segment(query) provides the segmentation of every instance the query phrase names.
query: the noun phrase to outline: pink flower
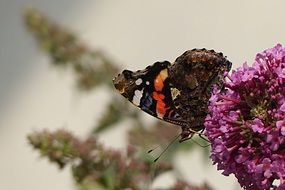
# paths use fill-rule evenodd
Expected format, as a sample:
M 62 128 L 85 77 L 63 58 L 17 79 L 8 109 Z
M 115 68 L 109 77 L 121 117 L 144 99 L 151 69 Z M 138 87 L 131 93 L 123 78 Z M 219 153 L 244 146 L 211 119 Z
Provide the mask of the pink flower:
M 219 170 L 223 170 L 224 175 L 234 174 L 243 188 L 249 190 L 280 189 L 285 189 L 285 85 L 285 49 L 279 44 L 274 47 L 257 54 L 255 61 L 252 66 L 244 65 L 228 75 L 229 80 L 225 84 L 225 89 L 215 87 L 213 94 L 209 101 L 209 113 L 205 121 L 206 134 L 211 143 L 212 149 L 211 154 L 211 158 L 217 166 Z

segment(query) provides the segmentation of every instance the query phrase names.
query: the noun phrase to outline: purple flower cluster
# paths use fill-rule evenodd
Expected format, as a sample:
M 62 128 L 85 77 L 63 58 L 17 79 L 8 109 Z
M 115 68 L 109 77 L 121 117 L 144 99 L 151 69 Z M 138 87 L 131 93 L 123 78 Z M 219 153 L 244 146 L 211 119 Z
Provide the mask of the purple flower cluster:
M 209 105 L 209 113 L 205 121 L 206 135 L 211 142 L 212 149 L 211 154 L 211 158 L 217 166 L 219 170 L 223 170 L 224 175 L 234 174 L 243 188 L 249 190 L 266 190 L 268 189 L 285 190 L 285 49 L 279 44 L 274 47 L 257 54 L 255 61 L 251 67 L 246 64 L 229 74 L 224 88 L 215 87 Z

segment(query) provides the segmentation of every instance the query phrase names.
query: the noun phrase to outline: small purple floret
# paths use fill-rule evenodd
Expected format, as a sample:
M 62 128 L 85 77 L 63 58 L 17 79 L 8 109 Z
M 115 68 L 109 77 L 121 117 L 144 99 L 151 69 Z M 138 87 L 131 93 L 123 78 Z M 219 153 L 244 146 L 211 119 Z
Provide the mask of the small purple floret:
M 209 102 L 209 113 L 205 121 L 206 135 L 211 142 L 212 149 L 211 154 L 211 158 L 217 166 L 219 170 L 223 170 L 224 175 L 234 174 L 243 188 L 247 190 L 265 190 L 270 189 L 281 190 L 285 190 L 285 49 L 279 44 L 274 47 L 257 54 L 255 61 L 251 67 L 246 64 L 227 75 L 229 79 L 225 83 L 225 89 L 215 86 L 212 96 Z

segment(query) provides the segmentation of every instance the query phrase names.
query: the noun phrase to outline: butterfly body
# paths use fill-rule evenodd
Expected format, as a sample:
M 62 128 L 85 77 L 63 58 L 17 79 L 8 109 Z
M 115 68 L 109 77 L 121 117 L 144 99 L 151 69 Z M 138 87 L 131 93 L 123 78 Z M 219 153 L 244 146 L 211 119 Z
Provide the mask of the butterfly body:
M 212 50 L 200 49 L 193 49 L 186 52 L 177 58 L 173 64 L 167 61 L 161 62 L 157 62 L 143 70 L 133 71 L 125 70 L 114 79 L 113 82 L 116 89 L 127 99 L 142 110 L 151 115 L 162 120 L 178 125 L 182 127 L 181 140 L 191 137 L 194 133 L 204 129 L 204 121 L 207 114 L 208 101 L 214 84 L 219 85 L 223 85 L 224 77 L 224 73 L 230 70 L 232 64 L 223 55 Z

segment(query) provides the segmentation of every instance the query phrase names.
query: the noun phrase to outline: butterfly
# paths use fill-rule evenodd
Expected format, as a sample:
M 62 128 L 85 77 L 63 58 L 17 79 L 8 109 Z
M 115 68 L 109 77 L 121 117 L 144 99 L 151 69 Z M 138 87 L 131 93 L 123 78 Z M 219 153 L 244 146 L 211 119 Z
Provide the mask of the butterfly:
M 190 139 L 194 135 L 204 130 L 204 121 L 207 115 L 208 103 L 214 85 L 223 86 L 226 72 L 230 71 L 232 64 L 222 53 L 217 53 L 213 50 L 199 49 L 193 49 L 187 51 L 180 56 L 172 63 L 168 61 L 156 62 L 152 65 L 146 67 L 145 69 L 136 71 L 124 70 L 113 79 L 113 83 L 118 92 L 136 106 L 145 112 L 161 120 L 177 125 L 181 126 L 182 131 L 180 135 L 181 137 L 180 142 Z

